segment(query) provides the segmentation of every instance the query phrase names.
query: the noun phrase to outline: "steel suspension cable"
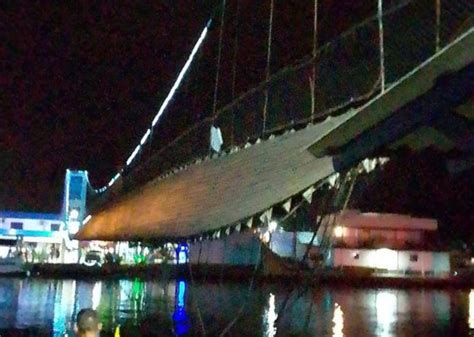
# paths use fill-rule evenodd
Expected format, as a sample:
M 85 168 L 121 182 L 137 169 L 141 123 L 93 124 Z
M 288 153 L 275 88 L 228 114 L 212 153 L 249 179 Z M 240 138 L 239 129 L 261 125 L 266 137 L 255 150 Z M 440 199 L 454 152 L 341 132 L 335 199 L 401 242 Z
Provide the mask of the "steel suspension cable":
M 378 13 L 379 35 L 379 42 L 380 64 L 380 68 L 381 86 L 381 90 L 383 94 L 385 90 L 385 69 L 384 48 L 384 37 L 383 16 L 383 0 L 378 0 Z
M 312 52 L 312 56 L 314 60 L 313 62 L 312 77 L 310 82 L 311 96 L 311 120 L 313 121 L 315 117 L 315 97 L 316 91 L 315 93 L 316 87 L 316 66 L 317 44 L 318 21 L 318 0 L 314 0 L 314 12 L 313 29 Z
M 269 80 L 270 76 L 271 53 L 272 38 L 273 22 L 274 4 L 274 0 L 270 0 L 270 4 L 269 27 L 268 31 L 267 52 L 266 69 L 265 78 L 266 83 Z M 266 131 L 267 115 L 269 95 L 268 87 L 265 91 L 265 99 L 263 113 L 263 129 L 262 134 L 264 135 Z
M 232 64 L 232 82 L 231 97 L 231 101 L 233 101 L 235 97 L 235 93 L 237 62 L 238 47 L 239 37 L 239 32 L 238 28 L 240 11 L 240 0 L 237 0 L 236 11 L 234 22 L 234 30 L 235 28 L 234 37 L 233 55 Z M 235 107 L 232 107 L 231 112 L 231 138 L 230 143 L 232 147 L 234 144 L 234 129 L 235 111 Z
M 226 0 L 222 0 L 221 16 L 220 21 L 220 27 L 218 47 L 218 51 L 217 66 L 215 78 L 214 94 L 213 103 L 213 122 L 215 122 L 218 94 L 219 79 L 221 63 L 223 37 L 225 18 Z
M 340 193 L 344 193 L 344 185 L 350 181 L 349 189 L 346 195 L 340 212 L 343 213 L 346 209 L 351 198 L 355 183 L 359 173 L 358 171 L 358 167 L 347 172 L 343 180 L 338 187 L 334 189 L 334 193 L 327 200 L 326 198 L 325 207 L 332 206 L 329 211 L 335 212 L 331 209 L 337 206 L 337 202 L 340 196 Z M 276 326 L 281 321 L 282 313 L 284 313 L 284 310 L 288 304 L 291 295 L 291 291 L 285 298 L 283 302 L 278 311 Z M 311 240 L 300 263 L 304 263 L 309 254 L 309 251 L 312 245 L 317 234 L 319 228 L 315 228 L 315 231 Z M 310 280 L 305 277 L 306 283 L 296 294 L 296 300 L 301 296 L 307 291 L 311 284 Z M 324 240 L 325 233 L 329 226 L 332 227 L 328 230 L 331 231 L 333 226 L 336 218 L 336 214 L 332 214 L 332 223 L 330 218 L 329 219 L 322 236 L 323 236 L 322 240 Z M 322 226 L 323 218 L 322 213 L 321 216 L 316 227 Z M 354 171 L 354 175 L 355 176 L 351 177 L 351 171 Z M 320 242 L 320 246 L 322 246 L 324 242 Z M 332 198 L 332 202 L 328 201 Z M 332 235 L 332 231 L 331 233 L 328 235 Z
M 435 50 L 437 53 L 440 49 L 440 36 L 441 16 L 441 0 L 435 0 L 436 12 L 436 33 Z

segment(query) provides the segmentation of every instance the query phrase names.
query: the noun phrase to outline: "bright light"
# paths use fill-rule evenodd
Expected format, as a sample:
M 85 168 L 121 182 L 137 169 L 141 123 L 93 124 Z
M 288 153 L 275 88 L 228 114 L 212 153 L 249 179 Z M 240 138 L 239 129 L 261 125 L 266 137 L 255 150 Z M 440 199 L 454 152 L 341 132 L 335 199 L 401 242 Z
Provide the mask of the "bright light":
M 96 261 L 85 261 L 84 259 L 83 264 L 89 267 L 92 267 L 96 265 Z
M 95 311 L 96 310 L 100 303 L 101 296 L 102 284 L 101 282 L 96 282 L 93 288 L 92 295 L 92 307 Z
M 260 237 L 262 241 L 262 242 L 267 243 L 270 241 L 270 233 L 271 232 L 267 231 L 266 232 L 260 235 Z
M 88 214 L 90 215 L 86 215 L 88 216 L 84 219 L 82 224 L 84 225 L 90 221 L 92 217 L 92 215 Z
M 108 186 L 109 187 L 111 187 L 115 182 L 115 181 L 113 178 L 109 181 Z
M 79 210 L 74 208 L 70 210 L 69 215 L 69 220 L 77 220 L 79 217 Z
M 182 80 L 193 60 L 195 55 L 199 49 L 208 32 L 208 27 L 211 23 L 211 19 L 203 30 L 198 40 L 193 48 L 191 53 L 189 57 L 178 76 L 177 80 L 176 80 L 167 96 L 161 106 L 158 112 L 154 118 L 152 122 L 152 126 L 154 127 L 163 113 L 169 103 L 174 95 L 175 92 L 178 88 Z
M 275 220 L 274 220 L 270 221 L 270 222 L 268 226 L 268 228 L 270 232 L 274 232 L 277 228 L 278 224 Z
M 126 165 L 129 166 L 132 162 L 140 150 L 141 149 L 141 145 L 137 145 L 137 146 L 129 157 L 126 162 Z
M 474 289 L 471 289 L 469 296 L 469 327 L 470 329 L 474 329 Z
M 118 180 L 120 178 L 121 174 L 119 171 L 113 178 L 114 181 Z
M 344 232 L 344 228 L 340 226 L 338 226 L 334 228 L 334 235 L 339 238 L 341 238 L 343 236 Z
M 184 264 L 188 262 L 188 248 L 186 244 L 179 244 L 177 248 L 177 256 L 178 264 Z
M 271 293 L 270 292 L 268 304 L 268 308 L 269 309 L 265 310 L 264 316 L 266 328 L 265 335 L 263 336 L 268 337 L 273 337 L 275 336 L 277 331 L 277 326 L 276 328 L 275 323 L 278 317 L 278 315 L 276 312 L 275 300 L 275 296 Z
M 185 264 L 187 261 L 186 252 L 182 251 L 181 250 L 178 254 L 178 264 Z
M 343 317 L 343 312 L 339 304 L 335 303 L 334 313 L 332 323 L 333 321 L 333 337 L 342 337 L 344 336 L 343 331 L 344 318 Z
M 147 140 L 151 133 L 151 129 L 147 129 L 146 133 L 145 133 L 140 142 L 140 145 L 144 145 L 144 144 Z
M 398 270 L 398 255 L 397 251 L 391 250 L 386 248 L 382 248 L 377 250 L 370 253 L 369 260 L 371 266 L 376 268 L 390 270 Z
M 68 224 L 68 232 L 71 234 L 76 234 L 79 230 L 80 225 L 79 221 L 69 221 Z

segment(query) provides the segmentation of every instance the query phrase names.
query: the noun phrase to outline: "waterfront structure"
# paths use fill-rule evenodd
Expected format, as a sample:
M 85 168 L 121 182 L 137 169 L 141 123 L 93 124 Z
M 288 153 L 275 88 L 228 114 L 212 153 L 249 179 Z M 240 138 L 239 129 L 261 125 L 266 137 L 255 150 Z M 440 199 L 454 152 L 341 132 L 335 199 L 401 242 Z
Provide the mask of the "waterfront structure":
M 269 242 L 269 248 L 276 254 L 281 257 L 294 259 L 301 260 L 305 254 L 308 247 L 310 244 L 314 247 L 311 251 L 315 250 L 319 244 L 319 239 L 317 236 L 313 238 L 313 232 L 305 231 L 293 232 L 289 232 L 280 230 L 273 233 L 272 232 L 271 239 Z
M 4 211 L 0 211 L 0 258 L 15 254 L 22 254 L 27 262 L 47 262 L 60 263 L 77 262 L 79 257 L 79 246 L 78 241 L 70 240 L 70 236 L 78 231 L 87 212 L 86 207 L 87 190 L 90 186 L 87 171 L 71 170 L 67 169 L 65 176 L 62 207 L 60 213 L 43 213 Z
M 12 212 L 0 211 L 0 257 L 6 257 L 11 254 L 19 248 L 25 256 L 27 260 L 31 261 L 35 258 L 37 260 L 55 260 L 58 256 L 59 249 L 63 242 L 65 226 L 61 214 L 40 213 L 18 212 Z M 17 247 L 20 241 L 23 247 Z
M 362 213 L 356 210 L 348 210 L 333 216 L 329 216 L 318 231 L 318 236 L 322 238 L 324 231 L 331 234 L 331 244 L 325 260 L 327 265 L 335 268 L 344 267 L 357 267 L 374 269 L 379 272 L 402 274 L 430 276 L 447 276 L 450 272 L 450 265 L 449 252 L 441 250 L 436 242 L 438 224 L 435 219 L 419 218 L 412 217 L 408 215 L 381 213 Z
M 246 231 L 244 232 L 236 232 L 232 233 L 228 236 L 224 236 L 218 240 L 205 240 L 189 244 L 189 262 L 192 264 L 215 264 L 238 265 L 244 266 L 247 265 L 254 265 L 260 261 L 260 242 L 257 236 L 251 231 Z

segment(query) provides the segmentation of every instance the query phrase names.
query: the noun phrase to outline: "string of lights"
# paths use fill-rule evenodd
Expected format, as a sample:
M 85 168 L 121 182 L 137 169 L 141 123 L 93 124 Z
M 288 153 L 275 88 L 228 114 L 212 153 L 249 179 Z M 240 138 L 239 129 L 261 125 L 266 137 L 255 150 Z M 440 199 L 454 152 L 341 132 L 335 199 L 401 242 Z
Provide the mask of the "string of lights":
M 213 19 L 210 18 L 201 33 L 190 54 L 187 60 L 174 83 L 153 119 L 150 126 L 146 131 L 139 143 L 127 159 L 124 167 L 112 177 L 108 183 L 102 187 L 94 190 L 97 193 L 102 193 L 114 185 L 114 184 L 122 175 L 123 171 L 133 163 L 137 156 L 143 148 L 144 145 L 149 141 L 152 131 L 159 121 L 163 114 L 182 82 L 194 59 L 196 54 L 202 45 L 205 39 Z

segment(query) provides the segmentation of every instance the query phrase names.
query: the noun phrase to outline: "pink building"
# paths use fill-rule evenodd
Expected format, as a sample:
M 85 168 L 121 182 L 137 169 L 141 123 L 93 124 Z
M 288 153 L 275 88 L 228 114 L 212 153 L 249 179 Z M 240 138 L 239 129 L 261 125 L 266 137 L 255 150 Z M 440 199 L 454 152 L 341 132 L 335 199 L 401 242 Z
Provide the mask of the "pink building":
M 438 225 L 437 220 L 424 218 L 415 218 L 407 215 L 375 213 L 364 213 L 354 210 L 350 210 L 333 216 L 328 217 L 318 232 L 318 236 L 322 237 L 324 231 L 332 232 L 331 247 L 326 263 L 333 267 L 359 267 L 372 268 L 379 272 L 398 274 L 416 274 L 426 276 L 444 276 L 449 275 L 450 270 L 449 253 L 440 251 L 436 246 L 435 242 Z

